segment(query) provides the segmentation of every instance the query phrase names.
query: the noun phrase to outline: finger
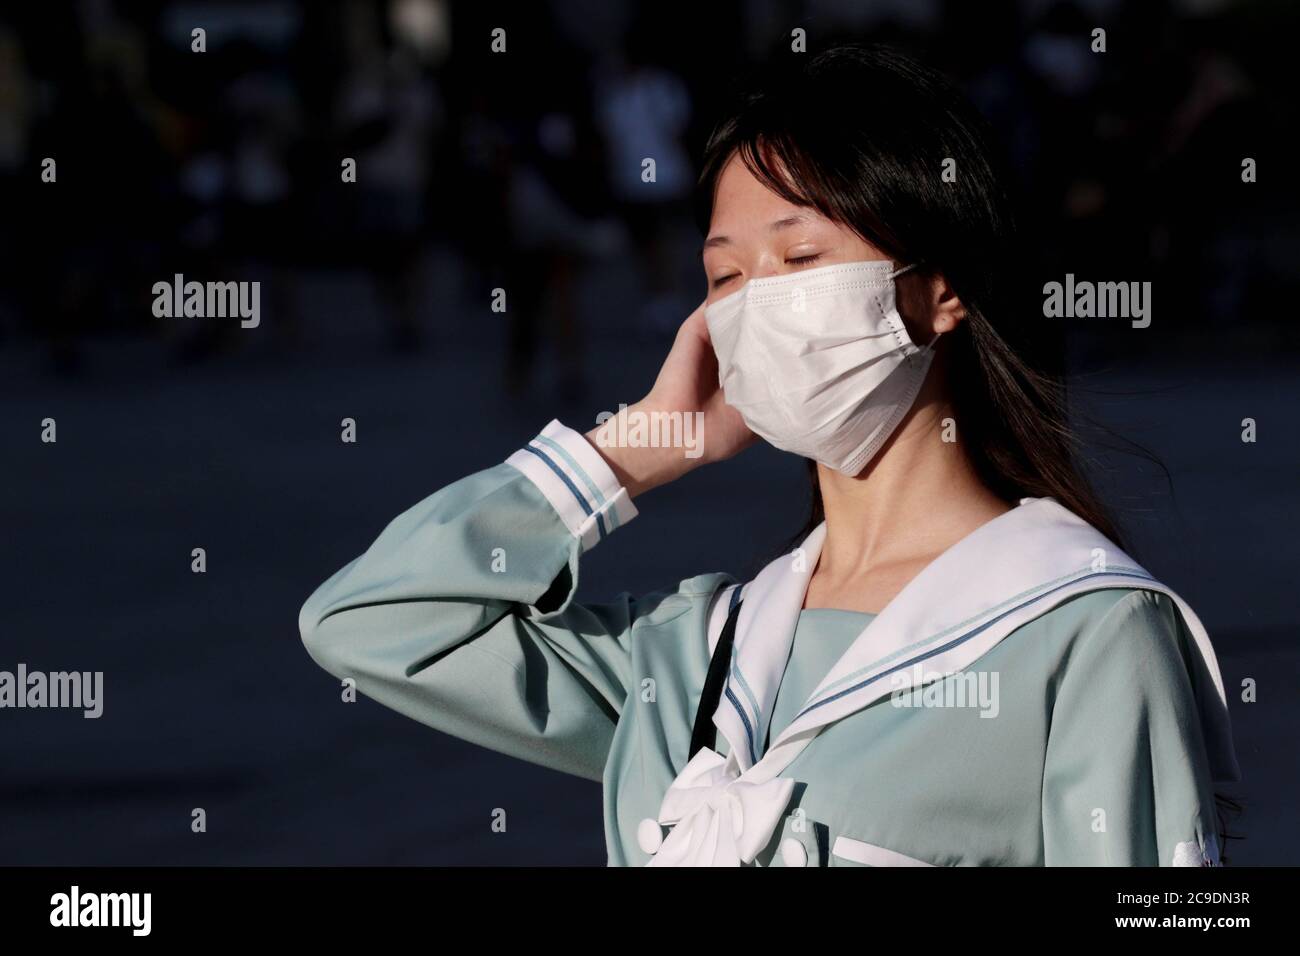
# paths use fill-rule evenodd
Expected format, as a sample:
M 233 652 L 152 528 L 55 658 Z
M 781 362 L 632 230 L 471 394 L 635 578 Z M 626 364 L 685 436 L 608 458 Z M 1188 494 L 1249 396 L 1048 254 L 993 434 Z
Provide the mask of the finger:
M 679 332 L 696 336 L 705 343 L 711 343 L 705 317 L 706 302 L 702 302 L 687 318 L 680 327 Z

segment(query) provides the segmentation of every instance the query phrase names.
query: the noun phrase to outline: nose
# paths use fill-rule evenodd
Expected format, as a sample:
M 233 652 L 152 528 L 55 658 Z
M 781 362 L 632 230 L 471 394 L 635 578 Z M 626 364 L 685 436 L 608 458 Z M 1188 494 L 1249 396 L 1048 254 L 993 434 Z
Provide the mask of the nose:
M 782 257 L 769 252 L 762 252 L 756 259 L 750 274 L 752 278 L 761 278 L 779 275 L 783 272 L 784 261 Z

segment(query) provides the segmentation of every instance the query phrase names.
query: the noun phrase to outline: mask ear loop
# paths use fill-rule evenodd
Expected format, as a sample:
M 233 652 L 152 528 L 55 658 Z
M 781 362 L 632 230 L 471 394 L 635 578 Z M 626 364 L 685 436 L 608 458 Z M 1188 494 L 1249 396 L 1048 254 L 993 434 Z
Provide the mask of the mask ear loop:
M 901 275 L 918 268 L 919 263 L 912 263 L 896 270 L 890 273 L 889 278 L 894 279 Z M 943 333 L 937 331 L 928 344 L 922 347 L 922 350 L 933 352 L 934 346 L 938 339 Z

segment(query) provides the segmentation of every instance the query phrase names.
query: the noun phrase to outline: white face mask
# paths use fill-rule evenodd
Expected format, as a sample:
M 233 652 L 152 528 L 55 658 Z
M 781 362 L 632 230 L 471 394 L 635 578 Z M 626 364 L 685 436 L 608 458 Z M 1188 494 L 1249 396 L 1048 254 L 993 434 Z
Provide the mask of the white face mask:
M 719 378 L 727 403 L 739 412 L 750 429 L 776 447 L 815 460 L 849 476 L 858 474 L 888 438 L 914 401 L 933 357 L 933 341 L 922 349 L 913 344 L 896 307 L 894 277 L 914 266 L 894 271 L 888 260 L 838 264 L 781 276 L 750 280 L 738 291 L 708 306 L 705 317 L 719 365 Z

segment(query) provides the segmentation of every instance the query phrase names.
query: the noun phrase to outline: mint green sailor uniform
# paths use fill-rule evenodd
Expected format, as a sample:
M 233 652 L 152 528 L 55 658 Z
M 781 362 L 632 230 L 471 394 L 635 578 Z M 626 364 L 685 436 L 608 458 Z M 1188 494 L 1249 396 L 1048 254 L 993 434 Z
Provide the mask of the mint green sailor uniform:
M 610 865 L 1211 865 L 1219 862 L 1212 785 L 1238 777 L 1222 682 L 1208 636 L 1188 606 L 1100 534 L 1051 499 L 1027 499 L 942 554 L 876 616 L 801 608 L 825 526 L 745 585 L 722 573 L 702 574 L 661 592 L 592 605 L 574 602 L 581 564 L 594 546 L 638 515 L 600 454 L 579 434 L 554 421 L 506 462 L 454 482 L 396 517 L 365 552 L 326 580 L 303 606 L 299 625 L 308 651 L 323 668 L 381 703 L 438 730 L 507 754 L 603 783 L 606 840 Z M 716 743 L 690 756 L 690 737 L 713 651 L 733 610 L 735 634 L 723 693 L 715 713 Z

